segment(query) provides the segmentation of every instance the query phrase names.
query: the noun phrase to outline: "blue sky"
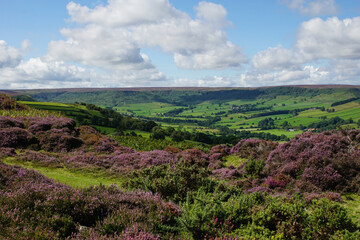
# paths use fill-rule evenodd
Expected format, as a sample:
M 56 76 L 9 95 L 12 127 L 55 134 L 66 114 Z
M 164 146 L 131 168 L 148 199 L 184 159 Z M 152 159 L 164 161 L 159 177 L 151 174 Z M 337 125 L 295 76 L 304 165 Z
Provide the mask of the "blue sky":
M 159 87 L 180 86 L 227 87 L 233 86 L 242 87 L 307 84 L 360 84 L 360 0 L 246 0 L 198 1 L 176 0 L 58 0 L 54 1 L 42 0 L 5 0 L 0 3 L 0 89 L 82 87 Z

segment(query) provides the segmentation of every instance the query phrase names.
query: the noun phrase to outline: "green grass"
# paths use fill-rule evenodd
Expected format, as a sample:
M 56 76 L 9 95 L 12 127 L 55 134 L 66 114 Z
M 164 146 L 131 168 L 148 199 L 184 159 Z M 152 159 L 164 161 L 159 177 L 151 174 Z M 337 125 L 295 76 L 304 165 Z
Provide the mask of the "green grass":
M 16 162 L 8 158 L 8 159 L 2 161 L 5 163 L 11 165 L 18 165 L 23 167 L 27 169 L 32 169 L 56 181 L 73 187 L 80 188 L 85 188 L 91 186 L 98 185 L 102 184 L 108 186 L 114 184 L 121 185 L 124 179 L 117 178 L 115 179 L 104 176 L 100 176 L 99 177 L 100 173 L 93 174 L 89 173 L 77 172 L 71 171 L 65 168 L 50 168 L 35 166 L 28 162 Z
M 94 128 L 98 130 L 100 132 L 107 135 L 112 134 L 114 134 L 116 132 L 116 128 L 107 127 L 101 126 L 94 126 Z
M 299 134 L 301 134 L 304 132 L 300 130 L 294 131 L 289 131 L 281 129 L 271 129 L 269 130 L 258 130 L 253 132 L 263 132 L 272 134 L 280 136 L 283 135 L 287 136 L 288 138 L 292 138 Z
M 348 209 L 348 211 L 351 217 L 358 226 L 360 226 L 360 196 L 357 194 L 350 194 L 348 195 L 344 195 L 343 197 L 344 201 L 343 204 L 346 209 Z
M 241 158 L 237 156 L 233 155 L 229 155 L 224 158 L 224 165 L 227 167 L 231 165 L 235 167 L 239 167 L 240 166 L 245 162 L 246 162 L 247 159 Z

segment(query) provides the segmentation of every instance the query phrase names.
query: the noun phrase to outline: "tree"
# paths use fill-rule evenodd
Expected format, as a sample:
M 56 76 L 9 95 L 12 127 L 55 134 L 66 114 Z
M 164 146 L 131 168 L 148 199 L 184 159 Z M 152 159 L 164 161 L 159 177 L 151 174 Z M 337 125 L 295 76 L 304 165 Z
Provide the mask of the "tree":
M 166 134 L 164 130 L 159 127 L 154 127 L 152 130 L 152 135 L 151 133 L 150 138 L 155 139 L 165 139 Z
M 262 130 L 274 129 L 275 128 L 275 124 L 274 119 L 270 118 L 266 118 L 262 120 L 258 123 L 258 127 Z
M 287 129 L 292 128 L 291 124 L 288 123 L 288 121 L 284 121 L 281 125 L 281 126 L 283 129 Z
M 184 139 L 183 135 L 181 131 L 173 131 L 171 135 L 172 140 L 178 142 L 183 141 Z

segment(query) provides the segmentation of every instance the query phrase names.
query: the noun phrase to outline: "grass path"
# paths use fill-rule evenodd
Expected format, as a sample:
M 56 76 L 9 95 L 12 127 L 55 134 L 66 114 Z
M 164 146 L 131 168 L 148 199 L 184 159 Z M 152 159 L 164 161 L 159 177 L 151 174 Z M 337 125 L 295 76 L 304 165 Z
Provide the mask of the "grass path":
M 117 179 L 107 177 L 103 177 L 92 175 L 91 173 L 87 173 L 77 172 L 71 171 L 65 168 L 50 168 L 35 166 L 30 163 L 21 163 L 13 161 L 10 159 L 3 160 L 3 163 L 10 165 L 18 165 L 23 167 L 27 169 L 32 169 L 58 182 L 71 186 L 75 188 L 85 188 L 91 186 L 98 185 L 102 184 L 108 186 L 115 183 L 119 186 L 125 179 L 115 178 Z

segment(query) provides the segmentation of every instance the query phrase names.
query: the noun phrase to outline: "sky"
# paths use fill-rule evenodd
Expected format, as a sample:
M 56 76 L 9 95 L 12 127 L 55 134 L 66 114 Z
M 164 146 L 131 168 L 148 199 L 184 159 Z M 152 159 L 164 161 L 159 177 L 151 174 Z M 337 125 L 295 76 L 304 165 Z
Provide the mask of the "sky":
M 246 87 L 315 84 L 341 84 L 360 85 L 360 0 L 216 0 L 212 1 L 178 0 L 30 0 L 0 0 L 0 89 L 68 88 L 139 87 Z

